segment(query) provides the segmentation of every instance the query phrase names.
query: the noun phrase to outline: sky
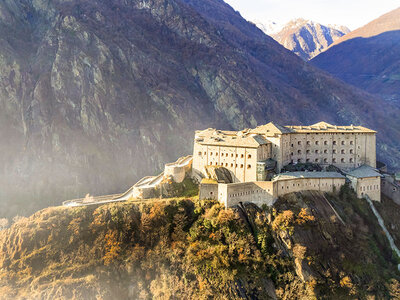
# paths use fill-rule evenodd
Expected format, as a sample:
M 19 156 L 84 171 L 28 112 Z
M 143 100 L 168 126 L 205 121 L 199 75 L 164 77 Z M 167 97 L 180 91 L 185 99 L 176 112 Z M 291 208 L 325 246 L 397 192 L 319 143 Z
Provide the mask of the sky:
M 366 24 L 380 16 L 396 8 L 400 7 L 400 0 L 224 0 L 228 3 L 236 10 L 240 12 L 242 16 L 251 21 L 274 21 L 281 24 L 285 23 L 294 18 L 300 18 L 309 19 L 325 25 L 332 24 L 344 25 L 353 30 Z

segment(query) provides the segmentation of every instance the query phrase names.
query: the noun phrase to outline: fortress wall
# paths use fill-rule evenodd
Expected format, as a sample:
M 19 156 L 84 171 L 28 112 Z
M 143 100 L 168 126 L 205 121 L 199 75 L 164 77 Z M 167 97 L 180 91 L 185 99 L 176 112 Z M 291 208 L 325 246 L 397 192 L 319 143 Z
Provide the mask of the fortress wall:
M 209 199 L 214 200 L 218 200 L 218 184 L 216 183 L 209 184 L 207 183 L 201 183 L 200 186 L 199 199 L 202 200 Z
M 251 182 L 231 184 L 218 184 L 218 200 L 227 207 L 231 207 L 237 205 L 241 202 L 251 202 L 261 206 L 264 204 L 271 206 L 276 198 L 274 196 L 274 186 L 273 182 L 269 181 L 262 181 L 258 182 Z
M 325 192 L 333 192 L 334 189 L 339 190 L 341 186 L 345 184 L 345 178 L 294 178 L 292 179 L 288 179 L 275 181 L 276 185 L 276 197 L 282 196 L 289 193 L 298 192 L 308 190 L 313 190 Z
M 360 178 L 356 178 L 349 176 L 350 181 L 351 179 L 353 189 L 357 192 L 357 197 L 362 198 L 366 195 L 367 195 L 374 201 L 381 201 L 381 178 L 379 177 Z
M 328 165 L 333 164 L 341 168 L 347 169 L 357 167 L 365 163 L 365 136 L 368 134 L 360 134 L 359 140 L 357 140 L 359 134 L 351 133 L 295 133 L 290 135 L 290 150 L 291 162 L 310 163 L 317 163 L 321 165 Z M 357 148 L 359 153 L 357 155 Z
M 185 159 L 185 157 L 181 157 L 176 163 L 166 164 L 165 167 L 164 172 L 164 176 L 171 176 L 175 182 L 180 183 L 184 180 L 186 175 L 190 170 L 192 166 L 193 161 L 189 162 L 189 163 L 183 166 L 179 166 L 179 162 L 184 159 Z

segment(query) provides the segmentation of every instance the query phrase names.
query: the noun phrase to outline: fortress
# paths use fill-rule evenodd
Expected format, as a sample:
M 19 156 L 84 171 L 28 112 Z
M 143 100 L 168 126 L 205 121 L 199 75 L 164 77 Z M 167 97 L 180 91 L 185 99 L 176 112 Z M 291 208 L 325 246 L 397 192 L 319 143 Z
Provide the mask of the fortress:
M 195 133 L 193 155 L 180 158 L 174 163 L 166 164 L 163 172 L 157 176 L 147 176 L 141 179 L 126 192 L 112 197 L 109 201 L 121 201 L 131 199 L 147 199 L 161 196 L 165 182 L 181 183 L 189 176 L 200 184 L 199 199 L 214 199 L 229 207 L 245 202 L 252 202 L 260 206 L 271 205 L 281 196 L 289 193 L 310 190 L 326 192 L 336 192 L 346 183 L 350 184 L 360 198 L 367 197 L 375 201 L 381 201 L 381 191 L 400 205 L 400 186 L 395 178 L 376 169 L 376 131 L 360 126 L 338 126 L 321 122 L 308 126 L 283 126 L 271 123 L 254 128 L 240 131 L 226 131 L 209 128 Z M 88 199 L 77 199 L 64 202 L 64 205 L 74 206 L 86 203 Z
M 310 126 L 282 126 L 272 123 L 260 126 L 254 129 L 247 129 L 240 131 L 225 131 L 210 129 L 196 132 L 194 143 L 193 164 L 192 173 L 194 178 L 202 182 L 200 186 L 200 198 L 205 199 L 209 198 L 218 200 L 226 206 L 231 206 L 245 201 L 253 202 L 260 205 L 264 204 L 271 205 L 280 195 L 303 190 L 336 191 L 348 180 L 361 198 L 367 195 L 373 200 L 380 201 L 381 176 L 376 170 L 376 132 L 361 126 L 337 126 L 321 122 Z M 217 178 L 210 178 L 210 169 L 219 169 L 222 168 L 228 170 L 231 177 L 231 182 L 223 182 Z M 321 172 L 312 172 L 306 171 L 306 165 L 319 165 Z M 289 166 L 299 166 L 301 171 L 287 172 L 285 168 Z

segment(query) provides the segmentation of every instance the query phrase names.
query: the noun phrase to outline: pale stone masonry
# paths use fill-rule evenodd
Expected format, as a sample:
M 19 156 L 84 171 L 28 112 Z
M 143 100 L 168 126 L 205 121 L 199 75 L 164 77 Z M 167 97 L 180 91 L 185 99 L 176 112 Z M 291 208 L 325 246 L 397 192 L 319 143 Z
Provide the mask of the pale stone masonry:
M 367 177 L 373 172 L 357 179 L 351 171 L 355 169 L 365 170 L 367 165 L 372 171 L 376 166 L 376 131 L 360 126 L 342 126 L 332 125 L 325 122 L 320 122 L 309 126 L 283 126 L 272 123 L 240 131 L 223 131 L 210 128 L 202 131 L 196 131 L 193 156 L 193 177 L 199 179 L 208 177 L 206 170 L 208 166 L 221 167 L 231 171 L 233 183 L 207 183 L 200 194 L 200 198 L 209 198 L 218 200 L 228 206 L 236 205 L 240 202 L 250 201 L 259 204 L 265 204 L 269 205 L 282 194 L 297 191 L 308 190 L 332 191 L 341 187 L 345 182 L 345 177 L 338 173 L 326 172 L 307 173 L 301 174 L 289 173 L 279 174 L 284 167 L 290 164 L 307 163 L 317 164 L 323 168 L 333 165 L 349 175 L 348 176 L 359 196 L 369 195 L 372 200 L 380 201 L 380 176 Z M 272 180 L 267 176 L 271 170 L 266 166 L 274 166 L 274 171 L 279 175 Z M 284 186 L 284 181 L 296 181 Z

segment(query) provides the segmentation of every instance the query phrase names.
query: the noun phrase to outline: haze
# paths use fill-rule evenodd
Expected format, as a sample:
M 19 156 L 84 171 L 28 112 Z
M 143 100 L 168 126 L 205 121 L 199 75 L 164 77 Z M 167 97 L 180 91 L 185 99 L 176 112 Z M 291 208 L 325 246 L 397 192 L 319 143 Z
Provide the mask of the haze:
M 354 1 L 342 0 L 333 1 L 327 0 L 256 0 L 224 0 L 228 3 L 242 14 L 242 16 L 249 20 L 266 21 L 271 20 L 280 23 L 285 23 L 292 19 L 299 17 L 312 20 L 324 24 L 336 24 L 348 26 L 352 30 L 364 25 L 383 14 L 400 6 L 398 0 L 383 0 L 379 1 L 373 0 L 352 0 Z

